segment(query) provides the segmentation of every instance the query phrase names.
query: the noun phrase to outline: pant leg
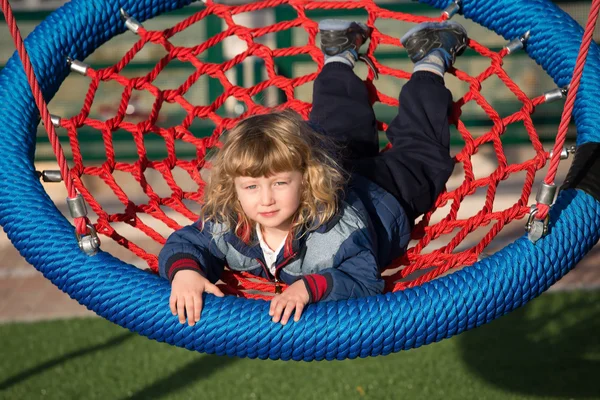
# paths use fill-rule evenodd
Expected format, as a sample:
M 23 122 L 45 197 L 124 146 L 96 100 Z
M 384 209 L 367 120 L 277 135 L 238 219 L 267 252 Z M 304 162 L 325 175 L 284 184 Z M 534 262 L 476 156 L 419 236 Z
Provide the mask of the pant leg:
M 355 172 L 368 178 L 395 196 L 403 206 L 411 221 L 430 209 L 443 189 L 453 170 L 454 162 L 449 153 L 449 144 L 450 138 L 448 116 L 451 110 L 452 98 L 450 91 L 446 88 L 442 77 L 429 72 L 415 72 L 400 92 L 398 114 L 390 124 L 386 133 L 392 145 L 391 149 L 376 156 L 356 161 Z
M 354 160 L 366 157 L 375 157 L 379 151 L 379 145 L 376 121 L 372 106 L 369 101 L 368 91 L 363 81 L 357 77 L 351 67 L 342 63 L 330 63 L 325 65 L 315 81 L 313 91 L 313 106 L 310 116 L 310 121 L 324 130 L 326 135 L 332 139 L 340 148 L 343 165 L 348 168 Z

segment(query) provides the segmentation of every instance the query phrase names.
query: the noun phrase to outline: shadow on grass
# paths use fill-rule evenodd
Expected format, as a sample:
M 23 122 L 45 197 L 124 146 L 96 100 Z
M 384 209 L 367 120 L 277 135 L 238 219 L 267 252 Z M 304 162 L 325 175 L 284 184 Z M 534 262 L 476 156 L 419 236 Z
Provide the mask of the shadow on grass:
M 204 355 L 180 368 L 168 376 L 151 384 L 135 393 L 126 397 L 128 399 L 140 400 L 153 399 L 159 399 L 174 391 L 179 391 L 184 388 L 193 384 L 197 384 L 199 380 L 206 379 L 219 370 L 227 367 L 231 364 L 239 360 L 239 358 L 224 356 Z
M 600 388 L 597 382 L 600 369 L 600 297 L 597 292 L 583 292 L 576 295 L 571 293 L 566 301 L 561 304 L 551 302 L 551 309 L 536 310 L 534 318 L 531 315 L 536 306 L 535 302 L 485 326 L 459 336 L 458 344 L 465 363 L 472 373 L 489 383 L 510 392 L 526 395 L 549 396 L 564 398 L 587 398 L 600 396 Z M 556 296 L 550 293 L 544 296 Z
M 96 345 L 75 351 L 69 353 L 43 363 L 20 373 L 3 381 L 0 382 L 0 391 L 8 389 L 12 386 L 30 378 L 47 370 L 79 357 L 81 357 L 96 352 L 102 351 L 113 347 L 117 347 L 126 341 L 136 336 L 135 334 L 128 332 L 128 333 L 114 337 L 101 344 Z

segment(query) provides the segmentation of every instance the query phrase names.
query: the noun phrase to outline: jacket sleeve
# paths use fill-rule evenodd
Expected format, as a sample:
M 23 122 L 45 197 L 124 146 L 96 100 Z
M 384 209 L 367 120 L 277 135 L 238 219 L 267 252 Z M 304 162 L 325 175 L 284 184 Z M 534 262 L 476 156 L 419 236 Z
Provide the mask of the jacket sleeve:
M 333 264 L 335 267 L 322 270 L 317 273 L 306 275 L 302 278 L 309 293 L 309 302 L 342 300 L 368 296 L 382 293 L 384 288 L 384 282 L 382 278 L 372 249 L 367 245 L 360 243 L 367 243 L 364 238 L 365 234 L 362 230 L 354 233 L 341 245 Z
M 210 225 L 205 225 L 203 230 L 199 229 L 195 224 L 183 228 L 171 234 L 160 253 L 159 254 L 159 272 L 160 276 L 171 281 L 177 272 L 183 270 L 194 270 L 206 277 L 212 283 L 216 282 L 220 277 L 223 271 L 225 264 L 225 256 L 217 247 L 210 232 Z

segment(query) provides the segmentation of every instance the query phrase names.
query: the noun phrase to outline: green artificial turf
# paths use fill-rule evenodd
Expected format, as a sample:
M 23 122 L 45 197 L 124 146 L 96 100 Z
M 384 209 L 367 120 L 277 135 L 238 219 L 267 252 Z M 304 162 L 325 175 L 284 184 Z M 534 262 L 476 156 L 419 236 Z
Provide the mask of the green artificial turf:
M 387 356 L 332 362 L 291 362 L 252 360 L 204 355 L 148 340 L 99 318 L 93 318 L 33 323 L 16 323 L 0 325 L 0 399 L 328 399 L 600 399 L 600 291 L 546 293 L 525 307 L 489 324 L 441 342 Z

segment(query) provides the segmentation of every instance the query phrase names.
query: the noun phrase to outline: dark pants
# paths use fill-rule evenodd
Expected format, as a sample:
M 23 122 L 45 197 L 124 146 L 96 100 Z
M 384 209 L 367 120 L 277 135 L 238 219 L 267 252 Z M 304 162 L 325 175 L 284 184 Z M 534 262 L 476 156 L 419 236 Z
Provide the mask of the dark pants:
M 386 190 L 396 197 L 405 210 L 411 222 L 420 215 L 429 210 L 444 187 L 453 170 L 454 162 L 449 153 L 449 127 L 448 118 L 452 102 L 452 97 L 442 78 L 430 72 L 416 72 L 400 91 L 398 114 L 389 125 L 386 134 L 393 147 L 385 152 L 379 152 L 378 135 L 375 117 L 364 82 L 354 74 L 353 69 L 342 63 L 332 63 L 325 65 L 315 82 L 313 94 L 313 106 L 310 117 L 311 122 L 321 127 L 341 148 L 343 166 L 349 171 L 366 177 Z

